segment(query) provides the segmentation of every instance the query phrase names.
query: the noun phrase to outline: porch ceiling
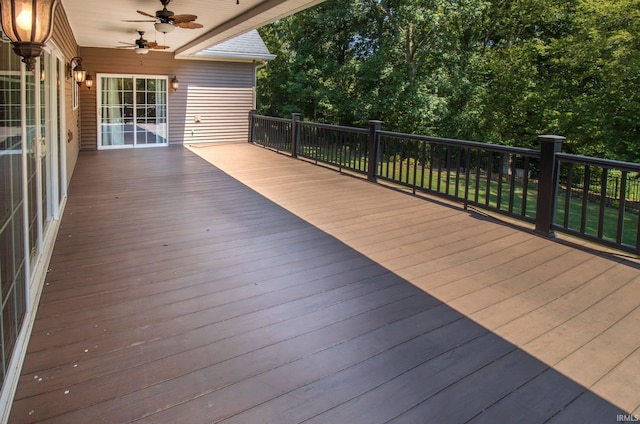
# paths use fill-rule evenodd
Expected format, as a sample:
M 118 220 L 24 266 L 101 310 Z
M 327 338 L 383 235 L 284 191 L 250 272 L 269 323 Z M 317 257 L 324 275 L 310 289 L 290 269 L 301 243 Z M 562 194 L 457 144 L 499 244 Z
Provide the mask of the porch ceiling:
M 158 10 L 163 9 L 160 0 L 111 0 L 107 3 L 103 0 L 60 0 L 66 12 L 78 44 L 84 47 L 114 48 L 123 45 L 118 42 L 131 42 L 139 37 L 135 30 L 143 30 L 147 40 L 170 46 L 169 50 L 179 58 L 190 58 L 202 50 L 239 35 L 322 2 L 324 0 L 240 0 L 238 5 L 235 0 L 177 0 L 169 2 L 168 9 L 177 14 L 192 14 L 198 16 L 197 22 L 203 25 L 202 29 L 188 29 L 176 28 L 173 32 L 166 34 L 156 32 L 152 22 L 123 22 L 123 20 L 142 20 L 146 18 L 135 11 L 140 10 L 153 15 Z

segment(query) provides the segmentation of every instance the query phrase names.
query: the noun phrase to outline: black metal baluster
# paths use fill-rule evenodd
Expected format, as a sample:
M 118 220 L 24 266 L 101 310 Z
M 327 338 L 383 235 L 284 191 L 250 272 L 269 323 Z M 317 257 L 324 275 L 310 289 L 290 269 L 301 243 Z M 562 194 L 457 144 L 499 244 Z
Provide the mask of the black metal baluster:
M 622 244 L 623 240 L 624 222 L 625 215 L 626 209 L 626 198 L 627 176 L 627 172 L 622 170 L 621 176 L 618 194 L 619 192 L 618 218 L 617 228 L 616 233 L 616 243 Z M 618 186 L 616 183 L 616 189 Z
M 598 231 L 597 229 L 598 238 L 602 239 L 604 234 L 604 219 L 606 203 L 607 180 L 608 172 L 608 168 L 602 168 L 601 180 L 600 195 L 600 200 L 598 222 Z
M 563 228 L 569 228 L 570 206 L 571 205 L 573 180 L 573 163 L 567 163 L 567 178 L 566 185 L 565 202 L 563 222 Z
M 590 169 L 589 165 L 585 165 L 585 170 L 583 183 L 582 198 L 581 223 L 580 224 L 580 232 L 585 233 L 586 227 L 586 219 L 588 203 L 588 199 L 590 186 Z

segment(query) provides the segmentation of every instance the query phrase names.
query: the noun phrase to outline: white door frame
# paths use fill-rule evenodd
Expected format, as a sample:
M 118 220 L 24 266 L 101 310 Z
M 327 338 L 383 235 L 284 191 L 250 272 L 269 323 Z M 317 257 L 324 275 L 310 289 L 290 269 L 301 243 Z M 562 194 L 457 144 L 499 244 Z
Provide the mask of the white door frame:
M 96 90 L 97 142 L 97 150 L 137 148 L 158 147 L 169 146 L 169 130 L 168 123 L 169 111 L 168 98 L 169 94 L 168 85 L 168 77 L 160 75 L 138 74 L 121 74 L 99 73 L 96 76 Z M 133 132 L 134 140 L 133 144 L 112 145 L 102 146 L 102 140 L 101 123 L 102 117 L 102 78 L 131 78 L 133 85 L 133 124 L 135 129 L 137 113 L 137 104 L 135 83 L 137 79 L 160 79 L 165 81 L 165 98 L 166 120 L 166 143 L 138 144 L 136 140 L 136 131 Z

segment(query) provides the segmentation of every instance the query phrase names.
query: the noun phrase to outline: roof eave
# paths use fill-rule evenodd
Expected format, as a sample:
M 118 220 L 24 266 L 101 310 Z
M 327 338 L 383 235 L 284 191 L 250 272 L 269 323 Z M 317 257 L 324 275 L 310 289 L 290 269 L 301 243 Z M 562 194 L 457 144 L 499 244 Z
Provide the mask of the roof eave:
M 240 62 L 244 62 L 267 61 L 272 60 L 277 56 L 270 54 L 258 54 L 236 53 L 231 52 L 227 53 L 222 53 L 208 54 L 203 52 L 192 55 L 175 55 L 175 59 L 192 60 L 215 61 Z

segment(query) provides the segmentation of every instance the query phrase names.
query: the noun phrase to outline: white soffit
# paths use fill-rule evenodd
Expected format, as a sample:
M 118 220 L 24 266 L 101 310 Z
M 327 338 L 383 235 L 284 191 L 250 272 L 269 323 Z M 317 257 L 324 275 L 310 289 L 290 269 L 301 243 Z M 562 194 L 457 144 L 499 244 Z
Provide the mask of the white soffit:
M 173 52 L 176 58 L 191 59 L 201 59 L 214 58 L 207 49 L 276 20 L 290 15 L 322 2 L 324 0 L 240 0 L 238 5 L 235 0 L 171 0 L 167 8 L 177 14 L 191 14 L 199 16 L 196 22 L 204 26 L 200 29 L 188 29 L 178 28 L 167 34 L 156 32 L 152 22 L 122 22 L 126 20 L 152 20 L 136 12 L 138 10 L 154 15 L 156 11 L 163 9 L 160 0 L 60 0 L 67 15 L 76 40 L 81 47 L 115 48 L 124 42 L 131 43 L 138 37 L 137 30 L 145 31 L 144 39 L 171 47 L 165 51 Z

